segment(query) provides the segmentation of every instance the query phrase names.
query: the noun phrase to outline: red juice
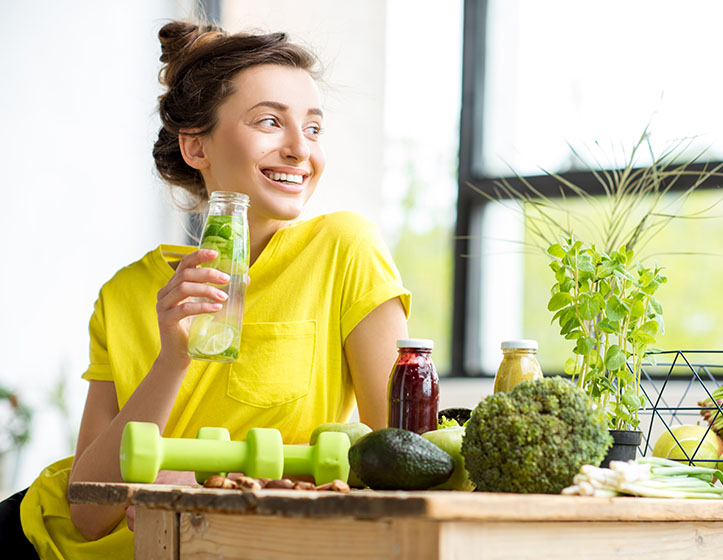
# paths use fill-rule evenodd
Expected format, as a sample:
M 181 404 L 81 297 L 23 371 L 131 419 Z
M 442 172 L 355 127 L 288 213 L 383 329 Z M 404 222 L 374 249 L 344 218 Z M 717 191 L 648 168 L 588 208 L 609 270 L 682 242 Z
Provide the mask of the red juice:
M 437 429 L 437 421 L 439 390 L 439 379 L 430 355 L 433 344 L 432 340 L 420 339 L 402 339 L 398 341 L 399 355 L 391 373 L 388 388 L 388 426 L 405 429 L 419 434 Z

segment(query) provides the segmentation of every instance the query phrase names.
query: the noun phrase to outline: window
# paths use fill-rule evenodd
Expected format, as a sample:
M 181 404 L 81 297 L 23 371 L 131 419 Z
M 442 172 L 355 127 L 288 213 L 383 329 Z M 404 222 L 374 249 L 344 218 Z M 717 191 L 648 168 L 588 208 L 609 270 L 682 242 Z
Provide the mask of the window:
M 571 348 L 551 324 L 546 305 L 553 280 L 543 253 L 520 250 L 530 239 L 519 213 L 505 205 L 488 201 L 468 185 L 491 194 L 496 178 L 519 174 L 548 196 L 557 196 L 560 186 L 542 171 L 560 173 L 591 194 L 603 194 L 591 170 L 619 168 L 647 126 L 652 153 L 658 155 L 676 139 L 689 138 L 684 157 L 706 150 L 702 162 L 723 160 L 723 113 L 719 108 L 723 79 L 717 72 L 716 22 L 723 16 L 723 6 L 713 0 L 680 3 L 648 0 L 597 3 L 568 0 L 465 0 L 463 86 L 454 301 L 453 368 L 454 375 L 493 374 L 500 360 L 499 341 L 508 338 L 535 338 L 541 343 L 539 357 L 545 371 L 559 372 Z M 675 220 L 645 248 L 645 255 L 665 267 L 669 281 L 660 293 L 667 330 L 657 343 L 664 349 L 720 348 L 723 337 L 716 324 L 723 311 L 716 294 L 723 272 L 723 222 L 723 205 L 706 213 L 706 220 Z M 715 204 L 720 197 L 711 180 L 689 198 L 680 213 L 689 215 Z M 643 151 L 635 164 L 649 165 L 651 156 Z M 665 203 L 677 204 L 674 194 Z M 580 201 L 563 202 L 571 208 Z

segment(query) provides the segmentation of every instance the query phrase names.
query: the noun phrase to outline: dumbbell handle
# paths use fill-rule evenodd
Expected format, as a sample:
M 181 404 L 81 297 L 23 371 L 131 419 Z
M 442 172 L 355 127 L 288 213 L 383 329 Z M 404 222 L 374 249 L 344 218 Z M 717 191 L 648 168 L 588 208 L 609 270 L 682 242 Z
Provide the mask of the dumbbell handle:
M 163 456 L 160 469 L 184 471 L 189 470 L 215 472 L 242 472 L 246 466 L 248 447 L 247 443 L 242 441 L 223 441 L 183 438 L 162 438 Z
M 314 474 L 310 471 L 312 463 L 312 459 L 314 452 L 314 447 L 301 445 L 284 445 L 284 475 L 297 476 Z

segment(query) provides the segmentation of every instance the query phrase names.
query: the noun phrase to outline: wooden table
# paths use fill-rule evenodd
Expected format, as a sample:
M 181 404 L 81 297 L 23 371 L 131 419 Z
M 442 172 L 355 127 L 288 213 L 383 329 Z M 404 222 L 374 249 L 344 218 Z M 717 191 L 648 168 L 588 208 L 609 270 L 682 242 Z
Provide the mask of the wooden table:
M 365 490 L 348 493 L 265 490 L 248 492 L 168 485 L 75 483 L 69 487 L 69 498 L 72 503 L 135 504 L 135 558 L 156 560 L 217 558 L 255 560 L 349 560 L 394 559 L 406 560 L 537 559 L 609 559 L 613 558 L 656 559 L 718 559 L 723 553 L 723 501 L 628 498 L 594 498 L 574 496 L 444 492 L 384 492 Z

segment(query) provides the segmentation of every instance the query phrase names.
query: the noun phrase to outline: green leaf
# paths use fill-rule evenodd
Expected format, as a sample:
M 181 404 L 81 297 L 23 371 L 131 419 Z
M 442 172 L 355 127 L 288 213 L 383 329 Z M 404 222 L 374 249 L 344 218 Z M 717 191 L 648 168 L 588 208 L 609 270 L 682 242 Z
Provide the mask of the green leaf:
M 618 382 L 618 386 L 626 386 L 630 384 L 634 381 L 634 375 L 627 366 L 614 371 L 614 375 Z
M 591 320 L 596 316 L 597 310 L 593 298 L 588 294 L 581 294 L 578 301 L 578 311 L 580 315 L 583 320 Z
M 557 243 L 550 246 L 547 251 L 551 256 L 561 259 L 565 257 L 566 253 L 559 243 Z
M 599 330 L 606 333 L 617 334 L 620 328 L 619 322 L 616 321 L 612 321 L 608 319 L 604 319 L 597 322 L 596 325 Z
M 608 370 L 613 371 L 617 370 L 624 366 L 626 361 L 626 357 L 625 353 L 619 346 L 614 344 L 609 347 L 605 355 L 605 366 Z
M 575 281 L 571 278 L 567 277 L 560 282 L 559 287 L 559 291 L 562 292 L 568 292 L 573 289 L 575 285 Z
M 574 358 L 570 358 L 565 361 L 563 372 L 569 375 L 575 375 L 576 373 L 576 368 L 577 360 Z
M 606 305 L 606 312 L 607 318 L 613 321 L 619 321 L 627 315 L 629 308 L 617 295 L 613 294 L 609 296 Z
M 562 325 L 560 332 L 561 335 L 565 335 L 580 326 L 580 323 L 576 316 L 572 315 L 574 316 L 569 317 L 567 321 Z
M 618 403 L 614 409 L 614 413 L 617 418 L 627 422 L 632 417 L 627 407 L 622 403 Z
M 595 273 L 595 266 L 591 256 L 586 254 L 578 255 L 577 266 L 578 270 L 591 273 Z
M 655 337 L 644 331 L 638 328 L 633 331 L 628 338 L 632 342 L 638 342 L 642 346 L 652 344 L 654 344 L 656 340 Z
M 609 283 L 604 279 L 599 282 L 598 292 L 597 292 L 601 297 L 606 298 L 613 290 Z
M 569 293 L 565 292 L 561 292 L 554 294 L 548 303 L 548 311 L 555 311 L 564 307 L 571 303 L 573 299 Z
M 641 298 L 637 297 L 633 302 L 630 311 L 630 315 L 633 319 L 644 316 L 645 312 L 645 306 Z
M 665 330 L 664 323 L 662 315 L 656 315 L 654 320 L 658 323 L 659 331 L 658 331 L 661 335 L 665 334 Z
M 612 275 L 615 271 L 615 270 L 620 268 L 620 264 L 612 260 L 606 259 L 601 262 L 597 269 L 597 275 L 601 278 L 606 278 Z
M 593 351 L 596 340 L 590 337 L 582 337 L 577 340 L 575 348 L 573 352 L 577 354 L 584 355 L 590 354 Z
M 553 261 L 549 263 L 549 267 L 551 268 L 553 272 L 557 272 L 561 266 L 559 262 L 555 261 Z
M 633 412 L 639 409 L 641 405 L 641 400 L 633 388 L 627 388 L 622 396 L 622 401 L 625 406 L 632 412 Z
M 614 271 L 614 275 L 619 278 L 623 281 L 635 281 L 635 279 L 628 271 L 623 268 L 619 268 Z
M 570 331 L 565 334 L 565 339 L 570 340 L 575 340 L 585 335 L 583 331 L 579 329 L 575 329 Z
M 657 335 L 659 327 L 658 322 L 654 320 L 650 320 L 641 325 L 638 329 L 652 336 Z
M 653 281 L 654 277 L 653 272 L 649 269 L 643 268 L 640 264 L 638 265 L 639 283 L 644 286 L 647 285 Z
M 650 295 L 649 299 L 651 307 L 655 310 L 656 313 L 661 314 L 663 313 L 662 307 L 661 305 L 656 298 L 651 295 Z
M 566 275 L 567 267 L 563 266 L 561 266 L 555 273 L 555 278 L 558 282 L 562 282 L 566 277 Z

